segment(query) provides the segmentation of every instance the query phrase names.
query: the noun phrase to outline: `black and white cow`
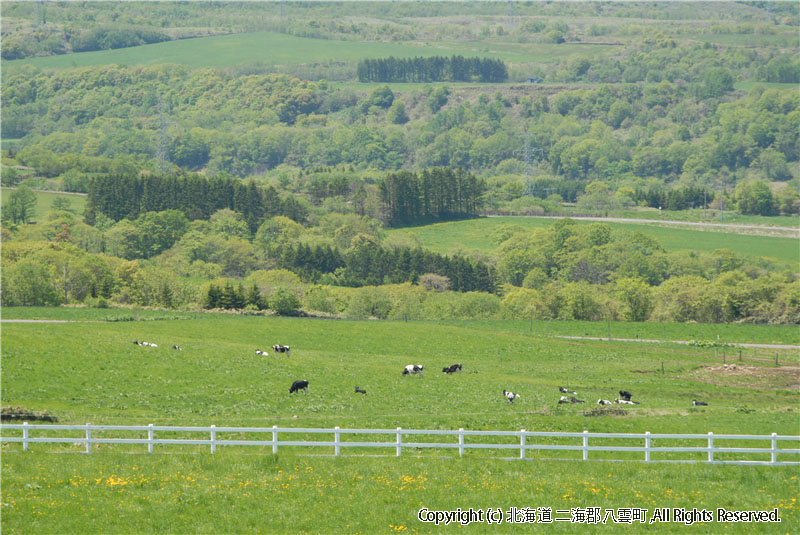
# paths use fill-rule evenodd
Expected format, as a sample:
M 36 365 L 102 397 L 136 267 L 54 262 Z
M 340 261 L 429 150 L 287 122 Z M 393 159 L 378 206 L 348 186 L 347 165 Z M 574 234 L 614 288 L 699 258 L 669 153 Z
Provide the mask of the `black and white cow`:
M 567 388 L 563 387 L 559 387 L 559 391 L 564 394 L 571 394 L 575 395 L 578 394 L 574 391 L 572 391 Z
M 443 368 L 442 372 L 449 374 L 455 373 L 457 371 L 460 373 L 462 369 L 462 364 L 458 363 L 460 364 L 454 364 L 448 367 Z
M 272 346 L 273 350 L 277 353 L 286 353 L 288 358 L 289 356 L 290 358 L 290 348 L 291 347 L 278 344 Z
M 623 399 L 617 399 L 616 398 L 615 403 L 619 404 L 634 405 L 640 404 L 640 402 Z
M 366 390 L 362 389 L 360 389 L 357 385 L 355 388 L 355 393 L 361 393 L 366 395 L 367 394 Z
M 418 375 L 422 377 L 423 365 L 406 365 L 401 375 Z
M 585 403 L 585 401 L 584 400 L 580 400 L 572 396 L 569 397 L 565 396 L 561 396 L 558 402 L 558 404 L 574 403 Z
M 693 407 L 694 406 L 708 406 L 708 403 L 706 402 L 694 400 L 692 402 Z
M 268 352 L 264 351 L 259 350 L 261 349 L 256 349 L 255 352 L 256 355 L 264 356 L 268 356 Z
M 620 399 L 631 401 L 632 394 L 629 392 L 624 390 L 620 390 L 619 393 Z
M 309 383 L 308 380 L 295 380 L 289 390 L 289 394 L 302 390 L 307 391 Z
M 504 388 L 503 392 L 504 396 L 505 396 L 509 403 L 513 404 L 515 399 L 521 398 L 520 397 L 520 395 L 509 391 L 506 391 Z
M 172 348 L 174 350 L 179 350 L 179 351 L 183 349 L 181 347 L 177 345 L 173 345 Z
M 598 405 L 612 405 L 612 402 L 609 400 L 599 399 L 597 402 Z

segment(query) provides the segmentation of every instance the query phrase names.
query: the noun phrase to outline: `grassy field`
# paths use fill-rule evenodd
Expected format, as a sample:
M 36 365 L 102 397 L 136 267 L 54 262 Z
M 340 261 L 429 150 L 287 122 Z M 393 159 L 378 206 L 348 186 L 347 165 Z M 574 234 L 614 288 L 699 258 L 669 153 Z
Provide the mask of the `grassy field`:
M 5 533 L 123 533 L 345 533 L 350 534 L 491 532 L 606 533 L 613 532 L 636 533 L 794 533 L 798 524 L 796 471 L 763 467 L 677 465 L 653 465 L 645 467 L 637 463 L 510 462 L 497 460 L 447 459 L 300 458 L 280 455 L 138 455 L 108 454 L 84 456 L 3 455 L 3 528 Z M 707 508 L 725 507 L 753 510 L 779 509 L 782 523 L 776 526 L 743 524 L 618 524 L 576 525 L 563 521 L 546 525 L 505 523 L 438 526 L 418 521 L 418 510 L 424 507 L 433 510 L 551 507 L 553 518 L 570 518 L 555 511 L 600 506 L 604 511 L 632 507 L 648 509 L 651 517 L 655 507 Z M 691 483 L 701 479 L 702 487 Z
M 37 202 L 35 208 L 36 220 L 42 220 L 51 209 L 53 201 L 57 198 L 62 197 L 66 199 L 70 204 L 73 211 L 77 214 L 82 215 L 86 204 L 86 195 L 68 193 L 44 191 L 35 191 Z M 0 202 L 5 203 L 8 199 L 14 190 L 11 188 L 0 188 Z
M 623 230 L 640 231 L 658 240 L 667 251 L 692 250 L 709 252 L 721 248 L 726 248 L 744 256 L 761 256 L 797 269 L 800 262 L 797 239 L 786 238 L 745 235 L 633 223 L 607 223 L 615 230 Z M 440 253 L 450 253 L 457 250 L 478 251 L 492 250 L 497 244 L 492 241 L 492 230 L 503 224 L 514 224 L 526 229 L 546 228 L 552 225 L 555 219 L 514 216 L 504 216 L 438 223 L 424 226 L 389 230 L 387 234 L 413 235 L 421 240 L 422 245 Z M 577 220 L 579 224 L 588 224 L 592 222 Z
M 271 32 L 258 32 L 179 40 L 120 49 L 77 53 L 55 56 L 29 58 L 2 62 L 5 68 L 21 65 L 31 65 L 43 69 L 60 69 L 113 64 L 136 65 L 152 65 L 166 63 L 180 64 L 191 68 L 202 67 L 221 67 L 259 62 L 280 65 L 333 61 L 356 62 L 364 58 L 429 56 L 459 54 L 468 56 L 495 57 L 514 62 L 552 62 L 564 56 L 609 53 L 609 47 L 596 47 L 578 44 L 501 43 L 471 42 L 441 42 L 410 45 L 353 41 L 340 41 L 299 37 Z
M 524 331 L 525 323 L 363 322 L 144 312 L 133 317 L 162 320 L 104 322 L 86 309 L 50 309 L 52 319 L 81 319 L 70 323 L 3 323 L 2 404 L 52 412 L 62 423 L 332 427 L 537 430 L 546 431 L 726 433 L 798 433 L 797 352 L 782 353 L 782 366 L 747 359 L 731 372 L 711 350 L 666 344 L 612 343 L 558 339 Z M 453 450 L 407 450 L 402 459 L 369 457 L 376 451 L 355 451 L 356 458 L 307 457 L 296 454 L 330 452 L 287 447 L 274 456 L 257 448 L 220 448 L 213 458 L 203 446 L 160 446 L 152 456 L 140 445 L 97 445 L 92 456 L 48 454 L 80 451 L 80 445 L 34 445 L 32 454 L 19 454 L 19 445 L 4 445 L 2 452 L 3 530 L 12 533 L 154 532 L 271 532 L 356 533 L 433 532 L 464 529 L 485 533 L 487 525 L 437 527 L 416 520 L 417 509 L 551 507 L 553 511 L 575 507 L 721 507 L 781 510 L 781 532 L 794 533 L 800 521 L 796 507 L 797 469 L 782 468 L 593 462 L 544 461 L 548 458 L 575 458 L 574 452 L 533 455 L 529 463 L 502 461 L 494 450 L 468 450 L 464 459 L 441 459 Z M 558 386 L 568 384 L 584 399 L 611 398 L 623 387 L 643 404 L 597 415 L 591 406 L 558 405 Z M 786 329 L 750 326 L 737 336 L 735 326 L 727 326 L 726 339 L 787 340 Z M 278 343 L 292 346 L 292 357 L 255 357 L 254 350 Z M 710 526 L 652 525 L 646 531 L 674 532 L 678 527 L 708 534 Z M 424 378 L 402 377 L 402 368 L 412 361 L 426 366 Z M 310 380 L 309 392 L 289 396 L 288 385 L 298 377 Z M 48 315 L 31 309 L 3 309 L 3 318 Z M 438 370 L 457 361 L 464 364 L 464 373 L 449 377 Z M 514 405 L 507 404 L 500 391 L 505 388 L 522 394 Z M 106 317 L 127 318 L 131 311 L 102 310 Z M 157 342 L 158 349 L 132 345 L 133 339 Z M 727 531 L 746 532 L 754 526 L 728 524 Z M 709 400 L 709 407 L 691 408 L 693 398 Z M 504 524 L 491 530 L 516 531 L 524 526 Z M 550 525 L 555 532 L 569 532 L 568 523 Z M 367 390 L 367 397 L 352 393 L 355 384 Z M 173 343 L 183 346 L 181 353 L 168 349 Z M 709 484 L 696 489 L 697 477 Z

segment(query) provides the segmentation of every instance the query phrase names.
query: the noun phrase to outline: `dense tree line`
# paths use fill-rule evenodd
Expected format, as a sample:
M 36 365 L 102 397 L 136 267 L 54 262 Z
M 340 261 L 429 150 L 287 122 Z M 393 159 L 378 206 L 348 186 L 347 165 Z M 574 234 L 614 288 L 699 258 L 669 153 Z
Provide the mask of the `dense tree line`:
M 474 82 L 496 83 L 505 82 L 508 78 L 508 72 L 505 64 L 502 60 L 476 57 L 468 58 L 454 55 L 450 57 L 436 56 L 431 57 L 366 59 L 359 61 L 357 68 L 357 77 L 360 82 Z
M 674 211 L 684 210 L 696 207 L 702 207 L 706 206 L 714 200 L 716 193 L 701 187 L 685 186 L 668 189 L 662 186 L 651 186 L 649 187 L 640 187 L 635 190 L 634 200 L 639 204 L 651 207 Z
M 385 248 L 363 237 L 356 241 L 354 246 L 343 253 L 335 248 L 320 245 L 312 247 L 306 244 L 290 245 L 282 249 L 278 263 L 279 267 L 295 272 L 308 282 L 324 282 L 353 287 L 409 282 L 417 284 L 421 275 L 432 273 L 448 278 L 450 289 L 461 292 L 478 291 L 494 293 L 496 286 L 494 270 L 485 263 L 458 256 L 449 257 L 419 248 Z
M 105 27 L 101 27 L 71 35 L 70 42 L 73 52 L 80 52 L 131 47 L 170 40 L 169 36 L 160 31 L 137 28 L 124 29 Z
M 125 218 L 134 219 L 143 213 L 174 209 L 182 211 L 188 219 L 208 219 L 212 213 L 225 208 L 241 213 L 253 232 L 264 218 L 280 214 L 299 221 L 306 217 L 305 209 L 293 198 L 282 199 L 276 190 L 270 186 L 263 188 L 250 181 L 246 182 L 231 178 L 216 178 L 208 179 L 199 175 L 187 175 L 168 177 L 153 175 L 146 176 L 124 175 L 102 175 L 93 178 L 90 184 L 87 203 L 88 220 L 92 224 L 97 214 L 103 214 L 115 222 Z
M 440 167 L 424 170 L 419 173 L 404 171 L 388 174 L 379 185 L 382 200 L 386 206 L 387 214 L 386 219 L 393 223 L 406 223 L 421 219 L 444 219 L 459 216 L 475 215 L 482 206 L 482 196 L 486 188 L 484 181 L 460 168 L 455 170 Z

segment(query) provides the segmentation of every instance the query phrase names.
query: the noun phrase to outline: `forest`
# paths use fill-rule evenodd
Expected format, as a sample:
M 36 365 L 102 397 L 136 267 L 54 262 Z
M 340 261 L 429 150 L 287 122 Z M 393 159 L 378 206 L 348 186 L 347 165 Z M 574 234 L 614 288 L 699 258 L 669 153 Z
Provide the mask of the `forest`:
M 534 318 L 786 323 L 800 322 L 800 285 L 795 267 L 722 249 L 711 252 L 671 251 L 644 234 L 563 219 L 535 233 L 508 225 L 494 235 L 492 250 L 438 254 L 388 229 L 493 214 L 609 216 L 626 211 L 732 211 L 745 216 L 796 216 L 800 211 L 800 64 L 797 31 L 800 12 L 794 3 L 726 3 L 710 14 L 689 3 L 507 3 L 148 3 L 84 4 L 3 2 L 2 185 L 9 190 L 2 212 L 2 305 L 140 306 L 362 318 Z M 217 66 L 138 60 L 156 47 L 211 43 L 222 37 L 265 35 L 304 40 L 296 59 L 281 64 L 260 60 Z M 76 211 L 66 199 L 39 215 L 33 209 L 40 190 L 86 194 L 86 210 Z M 129 50 L 126 60 L 74 67 L 72 57 Z M 342 58 L 320 60 L 320 51 L 340 46 Z M 396 55 L 369 50 L 362 45 L 395 45 Z M 58 68 L 37 67 L 42 58 L 64 59 Z

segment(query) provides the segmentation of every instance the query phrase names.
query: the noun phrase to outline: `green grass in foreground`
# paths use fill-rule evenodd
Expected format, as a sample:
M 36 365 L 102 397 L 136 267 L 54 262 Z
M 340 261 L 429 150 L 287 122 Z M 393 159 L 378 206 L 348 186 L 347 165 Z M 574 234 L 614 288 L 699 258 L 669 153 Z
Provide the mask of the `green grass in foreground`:
M 3 532 L 11 534 L 38 533 L 345 533 L 352 534 L 391 533 L 486 532 L 611 533 L 796 533 L 800 522 L 797 503 L 797 471 L 789 468 L 589 462 L 529 462 L 494 460 L 418 458 L 314 458 L 264 454 L 244 455 L 130 455 L 103 453 L 90 455 L 4 454 L 2 461 Z M 618 524 L 575 525 L 565 521 L 546 525 L 505 523 L 438 526 L 418 521 L 418 510 L 424 507 L 433 510 L 551 507 L 553 518 L 570 518 L 555 511 L 598 506 L 604 511 L 620 508 L 646 508 L 650 519 L 656 507 L 699 509 L 771 510 L 777 507 L 782 523 L 775 525 L 704 523 L 687 526 L 682 523 Z
M 53 201 L 57 198 L 61 197 L 66 199 L 70 204 L 71 210 L 77 214 L 82 215 L 84 211 L 86 203 L 86 195 L 59 192 L 41 191 L 34 191 L 37 200 L 35 208 L 35 216 L 38 221 L 42 221 L 51 209 Z M 0 202 L 5 203 L 8 199 L 14 190 L 10 188 L 2 188 L 0 191 Z
M 800 256 L 798 252 L 798 240 L 790 238 L 744 235 L 634 223 L 612 223 L 607 224 L 614 230 L 638 231 L 654 238 L 668 251 L 691 250 L 710 252 L 716 249 L 727 248 L 743 256 L 754 257 L 760 256 L 785 264 L 797 270 L 800 265 Z M 438 223 L 424 226 L 388 230 L 388 234 L 413 235 L 418 237 L 424 246 L 441 253 L 451 253 L 458 250 L 477 251 L 485 252 L 498 246 L 492 240 L 492 230 L 503 224 L 514 224 L 526 229 L 546 228 L 552 225 L 557 219 L 515 216 L 503 216 Z M 594 222 L 576 219 L 578 224 L 590 224 Z

